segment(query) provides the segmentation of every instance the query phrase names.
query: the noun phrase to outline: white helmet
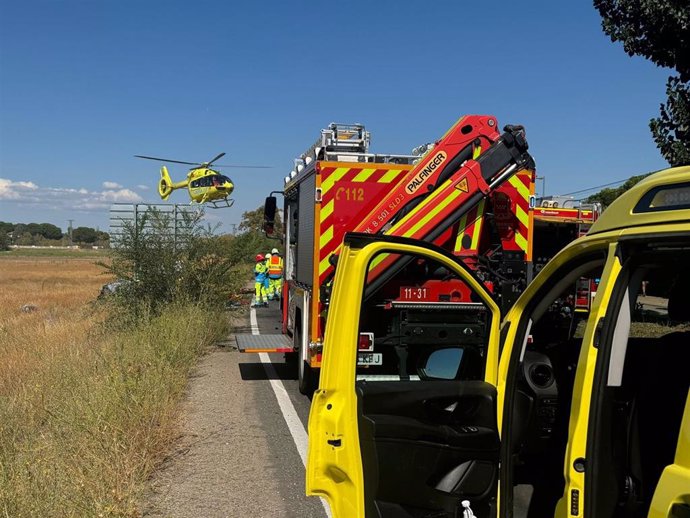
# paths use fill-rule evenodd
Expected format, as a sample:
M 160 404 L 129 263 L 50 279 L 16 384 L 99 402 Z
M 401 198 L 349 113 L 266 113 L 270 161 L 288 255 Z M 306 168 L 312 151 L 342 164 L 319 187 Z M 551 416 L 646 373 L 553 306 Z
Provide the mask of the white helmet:
M 271 251 L 271 254 L 275 254 L 273 255 L 279 254 L 279 250 L 277 248 L 273 248 Z
M 265 253 L 265 259 L 270 259 L 271 257 L 271 253 L 267 253 L 266 255 Z

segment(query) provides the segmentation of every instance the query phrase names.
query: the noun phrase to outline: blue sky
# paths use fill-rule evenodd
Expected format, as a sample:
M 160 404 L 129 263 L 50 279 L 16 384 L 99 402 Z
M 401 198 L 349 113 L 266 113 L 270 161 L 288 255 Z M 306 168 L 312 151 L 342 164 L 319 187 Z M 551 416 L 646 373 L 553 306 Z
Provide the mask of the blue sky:
M 133 158 L 134 153 L 201 162 L 225 150 L 224 163 L 270 165 L 272 170 L 226 170 L 236 184 L 234 208 L 208 212 L 210 221 L 229 232 L 244 211 L 258 207 L 269 191 L 280 189 L 293 161 L 330 121 L 364 123 L 371 132 L 373 152 L 408 153 L 415 145 L 438 139 L 459 116 L 470 113 L 494 114 L 501 124 L 524 124 L 539 174 L 546 177 L 547 194 L 561 194 L 606 183 L 667 166 L 652 142 L 647 123 L 665 99 L 665 81 L 669 73 L 640 58 L 630 58 L 601 32 L 599 15 L 589 2 L 496 2 L 355 0 L 340 2 L 306 1 L 287 2 L 82 0 L 22 1 L 0 0 L 0 220 L 16 222 L 51 222 L 65 229 L 69 218 L 77 225 L 108 227 L 108 207 L 112 201 L 157 201 L 158 163 Z M 186 192 L 175 192 L 168 201 L 186 203 Z M 185 175 L 185 168 L 170 167 L 173 179 Z

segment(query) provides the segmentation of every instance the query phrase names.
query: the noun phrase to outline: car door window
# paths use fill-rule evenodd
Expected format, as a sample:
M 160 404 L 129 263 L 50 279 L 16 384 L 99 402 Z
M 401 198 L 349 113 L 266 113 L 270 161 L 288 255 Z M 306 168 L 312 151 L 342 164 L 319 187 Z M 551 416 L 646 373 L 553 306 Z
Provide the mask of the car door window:
M 682 241 L 665 242 L 660 248 L 631 244 L 625 247 L 626 262 L 615 293 L 607 310 L 607 319 L 611 320 L 600 346 L 587 442 L 587 458 L 593 469 L 586 479 L 587 493 L 591 501 L 589 509 L 596 509 L 598 517 L 646 516 L 663 470 L 673 463 L 684 409 L 690 384 L 690 273 L 687 269 L 690 259 L 687 243 Z

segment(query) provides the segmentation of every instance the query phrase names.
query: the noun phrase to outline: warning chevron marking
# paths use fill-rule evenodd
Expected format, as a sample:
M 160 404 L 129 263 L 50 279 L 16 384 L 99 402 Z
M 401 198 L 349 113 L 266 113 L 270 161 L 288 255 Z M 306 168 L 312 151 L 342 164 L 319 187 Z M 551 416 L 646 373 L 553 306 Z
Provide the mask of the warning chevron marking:
M 461 191 L 467 193 L 469 190 L 467 177 L 463 178 L 455 185 L 455 189 L 457 189 Z

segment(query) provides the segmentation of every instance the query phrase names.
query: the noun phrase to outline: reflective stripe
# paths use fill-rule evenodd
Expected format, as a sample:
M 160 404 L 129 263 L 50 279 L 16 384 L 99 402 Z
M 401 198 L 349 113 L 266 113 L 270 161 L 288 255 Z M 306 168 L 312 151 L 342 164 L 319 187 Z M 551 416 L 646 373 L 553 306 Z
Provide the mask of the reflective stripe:
M 526 251 L 527 249 L 528 244 L 527 239 L 518 232 L 515 232 L 514 238 L 515 242 L 521 249 Z
M 464 193 L 454 188 L 452 193 L 447 193 L 446 197 L 441 201 L 410 229 L 403 234 L 403 237 L 411 237 L 423 227 L 440 212 L 450 204 L 454 202 L 457 197 Z M 390 255 L 388 254 L 380 254 L 371 261 L 369 270 L 373 269 Z M 414 210 L 409 215 L 418 215 L 420 207 L 424 206 L 429 200 L 434 198 L 434 194 L 442 191 L 442 187 L 429 196 Z M 390 235 L 392 231 L 405 221 L 407 217 L 384 234 Z
M 333 225 L 329 226 L 327 230 L 323 232 L 319 239 L 319 242 L 320 248 L 324 248 L 324 247 L 333 237 L 333 230 L 334 232 Z
M 322 190 L 322 194 L 324 194 L 333 187 L 336 181 L 340 180 L 351 168 L 336 168 L 326 179 L 322 181 L 322 185 L 321 186 Z
M 515 213 L 517 218 L 521 223 L 527 227 L 529 226 L 529 218 L 528 213 L 524 210 L 522 206 L 516 204 L 516 209 Z
M 403 170 L 390 170 L 381 177 L 378 181 L 378 183 L 389 183 L 396 179 Z
M 454 247 L 454 252 L 460 252 L 462 249 L 462 241 L 465 234 L 465 230 L 467 227 L 467 213 L 459 221 L 458 231 Z
M 328 256 L 321 260 L 319 264 L 319 274 L 320 276 L 327 270 L 330 265 L 329 258 L 331 256 Z
M 324 220 L 333 213 L 334 209 L 334 202 L 335 201 L 331 200 L 323 206 L 321 210 L 321 219 Z
M 513 186 L 524 199 L 529 200 L 530 192 L 529 188 L 525 185 L 516 174 L 509 179 L 509 183 Z
M 363 182 L 367 180 L 376 170 L 377 169 L 364 169 L 354 177 L 352 181 L 355 182 Z
M 411 237 L 440 212 L 457 198 L 462 192 L 455 189 L 450 194 L 449 192 L 446 198 L 439 203 L 409 230 L 405 232 L 404 237 Z M 442 189 L 438 189 L 439 193 Z
M 480 240 L 483 221 L 484 211 L 485 199 L 482 199 L 479 203 L 477 207 L 477 215 L 474 226 L 471 247 L 472 250 L 478 250 L 479 240 Z
M 424 199 L 417 207 L 409 212 L 398 222 L 389 229 L 385 234 L 392 234 L 396 230 L 408 222 L 412 218 L 416 216 L 424 207 L 434 202 L 439 195 L 450 181 L 452 180 L 448 180 L 429 195 L 427 195 Z M 455 192 L 459 193 L 462 191 L 457 191 Z

